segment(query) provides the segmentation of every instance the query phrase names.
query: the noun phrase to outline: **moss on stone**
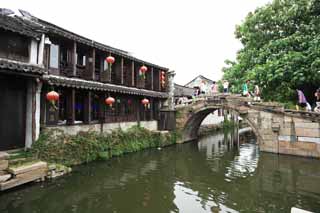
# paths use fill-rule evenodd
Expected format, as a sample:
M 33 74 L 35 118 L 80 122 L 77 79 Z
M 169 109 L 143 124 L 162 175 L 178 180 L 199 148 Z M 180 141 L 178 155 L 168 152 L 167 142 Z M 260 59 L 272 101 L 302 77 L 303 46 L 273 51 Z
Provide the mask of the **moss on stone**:
M 67 135 L 58 130 L 52 130 L 44 131 L 33 145 L 31 151 L 36 158 L 51 163 L 58 163 L 69 166 L 80 164 L 100 159 L 106 160 L 112 157 L 119 156 L 124 154 L 138 151 L 143 149 L 166 146 L 176 143 L 177 133 L 170 133 L 164 134 L 160 132 L 153 132 L 143 128 L 135 126 L 126 131 L 122 131 L 121 129 L 114 131 L 108 134 L 101 134 L 94 132 L 81 132 L 74 136 Z

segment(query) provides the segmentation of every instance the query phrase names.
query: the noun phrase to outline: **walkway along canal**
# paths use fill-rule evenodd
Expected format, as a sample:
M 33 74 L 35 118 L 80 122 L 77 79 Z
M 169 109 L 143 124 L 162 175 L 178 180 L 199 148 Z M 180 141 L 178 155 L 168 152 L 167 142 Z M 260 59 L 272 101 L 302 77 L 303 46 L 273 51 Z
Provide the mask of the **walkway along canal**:
M 315 212 L 320 209 L 320 169 L 318 160 L 298 157 L 259 152 L 254 138 L 240 136 L 240 143 L 239 147 L 232 145 L 232 138 L 238 138 L 228 134 L 217 134 L 201 138 L 198 143 L 194 142 L 174 145 L 161 150 L 151 149 L 100 162 L 96 162 L 74 168 L 74 172 L 66 176 L 50 181 L 17 188 L 0 194 L 0 212 L 9 213 L 28 213 L 32 212 L 61 213 L 76 212 L 80 213 L 131 212 L 185 212 L 282 212 L 289 212 L 292 206 Z

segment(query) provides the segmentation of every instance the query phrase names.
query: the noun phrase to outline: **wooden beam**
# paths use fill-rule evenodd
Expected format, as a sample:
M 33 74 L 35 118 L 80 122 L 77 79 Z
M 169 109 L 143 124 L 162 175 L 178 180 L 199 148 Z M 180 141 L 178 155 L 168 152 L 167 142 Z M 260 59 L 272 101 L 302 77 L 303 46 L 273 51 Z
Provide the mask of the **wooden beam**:
M 77 45 L 76 41 L 74 41 L 73 46 L 73 55 L 72 59 L 73 67 L 73 71 L 72 76 L 76 76 L 76 72 L 77 70 L 76 66 L 77 62 L 76 63 L 77 59 Z
M 153 74 L 154 71 L 152 66 L 150 71 L 151 75 L 151 90 L 154 90 L 154 84 L 153 86 L 154 82 L 154 72 Z
M 66 99 L 67 99 L 66 107 L 67 111 L 67 124 L 70 125 L 74 124 L 75 118 L 75 89 L 71 88 L 73 89 L 68 89 L 67 95 Z
M 101 123 L 104 123 L 105 121 L 105 98 L 106 98 L 104 93 L 101 93 L 99 96 L 99 119 Z
M 135 86 L 135 71 L 134 73 L 135 69 L 135 65 L 133 60 L 132 62 L 132 66 L 131 67 L 132 73 L 131 71 L 132 77 L 131 75 L 132 79 L 132 86 Z
M 92 80 L 96 80 L 95 77 L 95 63 L 96 59 L 95 61 L 96 56 L 96 52 L 94 47 L 92 50 L 92 59 L 91 68 L 92 66 L 91 73 L 91 78 Z
M 92 93 L 91 91 L 87 91 L 85 95 L 84 104 L 84 122 L 85 124 L 89 124 L 91 121 L 91 99 Z
M 124 59 L 122 56 L 121 61 L 121 65 L 120 72 L 121 82 L 120 82 L 122 86 L 124 83 Z

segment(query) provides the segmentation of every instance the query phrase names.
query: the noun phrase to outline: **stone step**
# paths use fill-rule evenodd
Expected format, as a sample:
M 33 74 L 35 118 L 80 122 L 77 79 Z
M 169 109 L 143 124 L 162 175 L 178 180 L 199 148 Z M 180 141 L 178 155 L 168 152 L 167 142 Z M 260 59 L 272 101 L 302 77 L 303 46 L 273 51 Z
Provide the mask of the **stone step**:
M 0 171 L 0 183 L 4 182 L 10 179 L 12 175 L 4 171 Z
M 28 172 L 35 170 L 42 169 L 47 169 L 47 163 L 45 162 L 39 161 L 39 162 L 23 165 L 16 167 L 9 167 L 8 170 L 9 173 L 16 175 Z
M 5 152 L 0 152 L 0 160 L 7 160 L 9 158 L 9 154 Z
M 45 177 L 47 173 L 47 169 L 42 167 L 23 173 L 21 173 L 15 176 L 11 179 L 5 182 L 0 183 L 0 191 L 2 191 L 18 186 L 26 183 L 35 181 L 41 179 L 42 181 Z
M 0 160 L 0 171 L 5 170 L 8 168 L 9 161 L 7 160 Z

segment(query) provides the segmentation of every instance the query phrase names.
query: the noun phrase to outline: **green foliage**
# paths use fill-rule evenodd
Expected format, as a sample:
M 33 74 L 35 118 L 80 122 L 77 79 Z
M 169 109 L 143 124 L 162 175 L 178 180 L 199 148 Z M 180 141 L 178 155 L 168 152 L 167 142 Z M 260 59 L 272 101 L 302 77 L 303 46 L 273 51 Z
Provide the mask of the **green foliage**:
M 135 152 L 143 149 L 169 145 L 176 143 L 176 133 L 162 134 L 158 132 L 152 132 L 140 127 L 132 127 L 127 131 L 117 130 L 107 134 L 100 134 L 93 132 L 81 132 L 74 136 L 66 135 L 61 131 L 56 129 L 54 130 L 44 131 L 33 145 L 31 151 L 37 158 L 52 163 L 58 163 L 69 166 L 88 162 L 99 159 L 104 160 L 127 153 Z
M 224 87 L 223 86 L 223 82 L 221 81 L 219 81 L 217 82 L 218 86 L 218 91 L 219 93 L 223 93 Z
M 238 52 L 236 62 L 225 60 L 227 66 L 223 68 L 224 76 L 223 78 L 228 80 L 232 86 L 232 92 L 241 93 L 241 85 L 248 79 L 253 80 L 254 84 L 258 84 L 262 90 L 263 99 L 284 102 L 291 101 L 296 99 L 295 89 L 300 88 L 306 93 L 308 97 L 312 97 L 314 90 L 319 86 L 320 80 L 320 76 L 318 72 L 320 69 L 320 20 L 319 16 L 320 8 L 320 3 L 316 0 L 274 0 L 273 2 L 255 10 L 253 13 L 249 13 L 243 23 L 236 27 L 236 37 L 243 43 L 243 48 Z
M 225 130 L 229 130 L 235 128 L 235 123 L 233 121 L 229 120 L 224 120 L 223 123 L 222 127 L 224 131 Z

